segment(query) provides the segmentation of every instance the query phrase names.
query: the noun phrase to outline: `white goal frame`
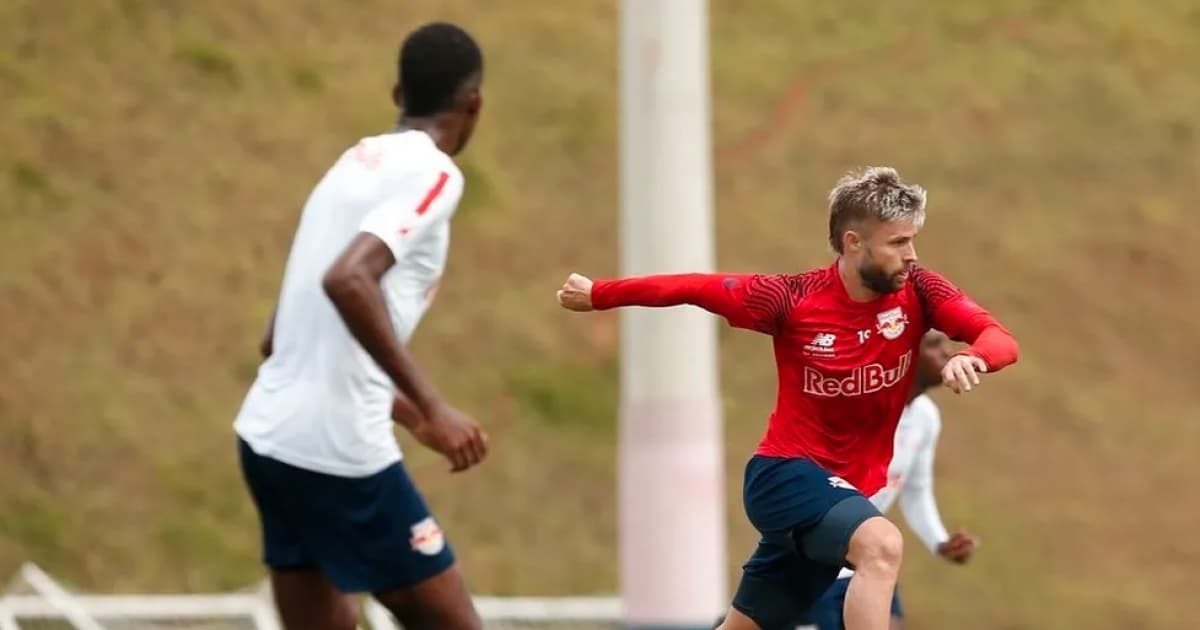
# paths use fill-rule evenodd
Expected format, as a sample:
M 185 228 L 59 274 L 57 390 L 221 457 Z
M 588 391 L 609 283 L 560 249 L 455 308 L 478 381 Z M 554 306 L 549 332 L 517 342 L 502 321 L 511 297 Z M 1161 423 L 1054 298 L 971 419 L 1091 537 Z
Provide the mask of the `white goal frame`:
M 275 612 L 269 589 L 264 584 L 252 591 L 214 594 L 151 594 L 117 595 L 73 594 L 34 564 L 24 564 L 13 582 L 25 585 L 32 593 L 8 594 L 0 593 L 0 630 L 23 630 L 23 621 L 40 620 L 66 621 L 77 630 L 105 630 L 104 621 L 116 619 L 127 621 L 191 621 L 227 619 L 251 622 L 257 630 L 280 630 L 281 626 Z M 485 622 L 563 622 L 620 623 L 624 614 L 618 597 L 508 597 L 474 596 L 476 607 Z M 364 605 L 364 620 L 372 630 L 401 630 L 387 611 L 371 599 Z

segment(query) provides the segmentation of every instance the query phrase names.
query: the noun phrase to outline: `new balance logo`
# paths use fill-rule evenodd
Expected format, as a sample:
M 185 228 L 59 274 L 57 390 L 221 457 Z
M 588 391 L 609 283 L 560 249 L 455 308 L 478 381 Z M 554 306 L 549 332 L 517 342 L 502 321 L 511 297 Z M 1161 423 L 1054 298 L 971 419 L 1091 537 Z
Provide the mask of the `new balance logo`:
M 897 385 L 908 372 L 911 364 L 912 352 L 910 351 L 902 355 L 895 367 L 886 368 L 878 362 L 854 368 L 849 375 L 843 378 L 828 377 L 809 366 L 804 367 L 804 393 L 822 397 L 855 396 L 873 393 Z
M 825 358 L 833 356 L 836 342 L 836 335 L 831 333 L 817 333 L 811 342 L 804 347 L 804 351 L 810 356 L 817 355 Z

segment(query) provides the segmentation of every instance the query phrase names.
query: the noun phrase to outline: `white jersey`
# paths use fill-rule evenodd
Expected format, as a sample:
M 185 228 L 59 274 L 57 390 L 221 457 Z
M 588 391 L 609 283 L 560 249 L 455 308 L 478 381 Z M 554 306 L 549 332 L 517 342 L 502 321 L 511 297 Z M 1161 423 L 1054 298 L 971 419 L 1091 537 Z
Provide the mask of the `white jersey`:
M 463 192 L 463 176 L 450 157 L 439 150 L 426 132 L 411 130 L 365 138 L 339 158 L 313 190 L 304 207 L 286 265 L 274 323 L 272 354 L 260 367 L 233 427 L 255 452 L 301 468 L 336 476 L 359 477 L 373 474 L 402 459 L 390 416 L 395 390 L 393 382 L 353 337 L 323 289 L 323 276 L 354 237 L 362 231 L 375 235 L 391 249 L 396 262 L 380 281 L 397 338 L 406 343 L 428 307 L 445 266 L 450 236 L 450 221 Z
M 933 493 L 933 471 L 936 448 L 941 429 L 940 411 L 929 396 L 921 393 L 905 407 L 895 433 L 893 457 L 888 470 L 888 485 L 869 498 L 879 511 L 886 514 L 898 498 L 903 515 L 909 526 L 931 552 L 936 552 L 937 546 L 949 537 L 942 520 Z M 844 568 L 839 578 L 847 577 L 853 573 Z

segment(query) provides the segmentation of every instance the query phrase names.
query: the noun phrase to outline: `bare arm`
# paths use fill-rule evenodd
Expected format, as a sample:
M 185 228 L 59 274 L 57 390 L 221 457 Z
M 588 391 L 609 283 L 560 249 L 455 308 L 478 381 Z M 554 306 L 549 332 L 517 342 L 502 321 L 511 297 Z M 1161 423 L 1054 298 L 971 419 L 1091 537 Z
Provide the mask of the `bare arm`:
M 350 332 L 360 345 L 385 372 L 398 390 L 393 405 L 392 418 L 407 428 L 419 442 L 449 458 L 454 472 L 464 470 L 481 461 L 487 453 L 487 437 L 477 422 L 447 404 L 411 358 L 394 330 L 380 283 L 382 277 L 427 234 L 450 220 L 462 193 L 462 175 L 448 164 L 431 164 L 406 174 L 397 182 L 395 193 L 381 202 L 363 217 L 358 233 L 323 276 L 323 288 Z
M 423 413 L 415 406 L 411 400 L 401 393 L 397 392 L 394 397 L 391 416 L 393 421 L 411 431 L 419 423 L 423 420 Z
M 395 263 L 393 253 L 383 241 L 370 233 L 359 233 L 324 276 L 323 287 L 352 334 L 360 344 L 388 375 L 398 388 L 426 418 L 437 416 L 438 409 L 445 404 L 432 385 L 413 361 L 394 333 L 380 284 L 380 278 Z
M 269 358 L 273 352 L 273 333 L 277 309 L 277 305 L 272 311 L 270 315 L 262 336 L 259 349 L 261 355 L 264 360 Z
M 395 335 L 379 283 L 381 276 L 395 263 L 392 251 L 382 240 L 371 233 L 359 233 L 324 276 L 323 287 L 352 334 L 359 343 L 390 377 L 400 391 L 393 403 L 393 419 L 401 423 L 422 443 L 451 460 L 453 472 L 465 470 L 483 460 L 488 450 L 488 438 L 476 423 L 446 403 L 410 357 L 404 346 Z

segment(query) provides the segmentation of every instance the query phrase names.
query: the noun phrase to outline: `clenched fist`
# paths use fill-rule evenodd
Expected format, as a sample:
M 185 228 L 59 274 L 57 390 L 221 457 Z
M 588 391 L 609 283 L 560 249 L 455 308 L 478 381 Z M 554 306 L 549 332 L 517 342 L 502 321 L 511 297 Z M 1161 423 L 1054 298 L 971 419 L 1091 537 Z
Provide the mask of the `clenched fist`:
M 592 280 L 580 274 L 572 273 L 563 285 L 557 292 L 557 300 L 562 307 L 572 311 L 583 312 L 592 311 L 593 307 L 591 295 L 593 284 Z
M 419 442 L 447 458 L 452 465 L 452 472 L 464 471 L 483 461 L 487 454 L 489 441 L 487 435 L 476 421 L 453 407 L 443 404 L 428 418 L 422 418 L 410 426 L 410 431 Z

